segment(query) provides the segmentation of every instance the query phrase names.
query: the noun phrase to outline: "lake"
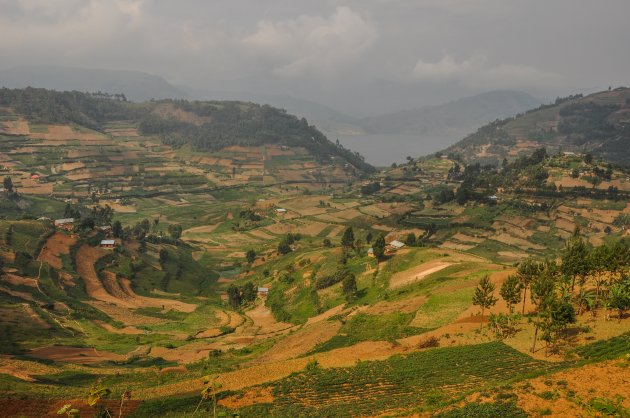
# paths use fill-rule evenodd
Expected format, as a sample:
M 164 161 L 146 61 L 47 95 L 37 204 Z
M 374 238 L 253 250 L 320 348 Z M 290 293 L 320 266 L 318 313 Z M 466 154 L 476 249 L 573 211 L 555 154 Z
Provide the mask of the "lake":
M 380 166 L 389 166 L 394 162 L 399 163 L 404 162 L 407 156 L 417 157 L 427 155 L 444 149 L 461 139 L 448 136 L 430 135 L 384 134 L 346 135 L 327 134 L 328 138 L 334 142 L 337 138 L 343 146 L 359 153 L 364 156 L 367 162 L 373 165 Z

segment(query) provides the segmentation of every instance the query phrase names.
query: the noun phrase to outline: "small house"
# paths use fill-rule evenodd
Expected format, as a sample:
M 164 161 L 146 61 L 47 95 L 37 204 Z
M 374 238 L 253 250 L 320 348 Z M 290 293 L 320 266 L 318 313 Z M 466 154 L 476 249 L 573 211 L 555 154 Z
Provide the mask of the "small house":
M 116 241 L 112 239 L 107 239 L 105 240 L 101 240 L 100 245 L 101 248 L 108 249 L 112 249 L 116 247 Z
M 278 208 L 274 211 L 278 214 L 283 215 L 287 213 L 287 210 L 283 208 Z
M 258 287 L 257 290 L 258 295 L 261 296 L 267 296 L 269 292 L 269 288 L 267 287 Z
M 40 180 L 40 175 L 36 174 L 33 174 L 29 177 L 33 180 Z
M 406 245 L 402 242 L 397 240 L 393 240 L 387 245 L 385 249 L 387 253 L 392 253 L 404 247 Z
M 403 242 L 396 240 L 389 242 L 389 246 L 397 250 L 405 246 L 405 245 Z
M 54 226 L 61 229 L 68 230 L 72 230 L 74 227 L 74 222 L 75 222 L 74 218 L 65 218 L 63 219 L 58 219 L 54 221 Z
M 367 255 L 370 257 L 375 257 L 373 248 L 372 247 L 367 250 Z

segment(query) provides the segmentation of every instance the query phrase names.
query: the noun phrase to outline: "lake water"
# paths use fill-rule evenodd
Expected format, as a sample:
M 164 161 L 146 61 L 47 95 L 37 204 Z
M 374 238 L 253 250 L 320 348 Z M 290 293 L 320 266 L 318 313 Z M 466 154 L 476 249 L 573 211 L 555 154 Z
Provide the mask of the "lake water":
M 429 135 L 387 134 L 346 135 L 328 134 L 328 138 L 334 142 L 337 138 L 343 146 L 359 153 L 364 156 L 367 162 L 373 165 L 380 166 L 389 166 L 394 162 L 399 163 L 404 162 L 407 156 L 417 157 L 431 154 L 444 149 L 461 139 L 443 136 Z

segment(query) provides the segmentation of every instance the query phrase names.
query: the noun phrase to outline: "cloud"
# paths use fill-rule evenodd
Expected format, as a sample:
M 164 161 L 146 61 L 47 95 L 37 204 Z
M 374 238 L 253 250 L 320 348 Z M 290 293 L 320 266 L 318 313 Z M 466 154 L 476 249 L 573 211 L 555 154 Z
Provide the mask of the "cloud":
M 484 55 L 474 54 L 470 58 L 459 61 L 449 55 L 444 55 L 442 59 L 436 62 L 427 62 L 419 59 L 412 71 L 413 78 L 420 81 L 439 82 L 451 81 L 458 82 L 469 87 L 496 88 L 512 88 L 545 87 L 552 86 L 562 80 L 561 76 L 552 72 L 547 72 L 532 66 L 508 64 L 490 65 L 488 58 Z
M 304 75 L 331 75 L 344 71 L 362 55 L 373 43 L 377 36 L 376 28 L 368 21 L 348 7 L 338 7 L 330 17 L 326 18 L 303 15 L 291 20 L 278 22 L 266 21 L 259 22 L 257 31 L 243 39 L 243 44 L 251 48 L 256 54 L 278 61 L 273 67 L 273 72 L 277 75 L 294 77 Z

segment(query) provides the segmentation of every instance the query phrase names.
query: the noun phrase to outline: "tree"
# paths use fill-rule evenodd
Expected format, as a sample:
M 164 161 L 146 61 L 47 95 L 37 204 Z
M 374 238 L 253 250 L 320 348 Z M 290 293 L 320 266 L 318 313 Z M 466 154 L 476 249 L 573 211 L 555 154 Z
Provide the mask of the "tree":
M 540 271 L 539 265 L 535 262 L 531 260 L 526 260 L 519 264 L 517 271 L 517 276 L 522 286 L 523 291 L 523 295 L 522 314 L 524 314 L 527 291 L 528 288 L 538 275 Z
M 3 182 L 3 186 L 6 192 L 11 193 L 13 192 L 13 184 L 12 180 L 10 176 L 5 176 Z
M 506 303 L 510 312 L 513 313 L 514 307 L 521 299 L 521 291 L 523 286 L 518 277 L 514 275 L 509 275 L 506 280 L 502 284 L 499 292 L 501 296 Z
M 614 284 L 610 289 L 609 296 L 609 306 L 614 309 L 618 310 L 618 321 L 621 321 L 626 310 L 630 309 L 630 276 L 624 275 L 619 282 Z
M 571 295 L 574 291 L 576 278 L 580 277 L 583 282 L 590 271 L 590 264 L 589 249 L 586 244 L 581 238 L 579 229 L 576 228 L 575 232 L 568 240 L 562 256 L 561 272 L 567 279 L 571 281 Z
M 289 243 L 284 239 L 279 243 L 278 248 L 278 252 L 283 255 L 287 254 L 292 251 Z
M 486 275 L 482 277 L 475 291 L 473 298 L 473 305 L 480 306 L 481 308 L 481 319 L 480 330 L 483 325 L 483 317 L 485 309 L 488 309 L 495 305 L 495 304 L 498 299 L 493 296 L 493 293 L 496 287 L 491 282 L 488 276 Z
M 15 256 L 14 264 L 18 270 L 22 275 L 26 275 L 28 271 L 28 267 L 33 258 L 30 254 L 26 253 L 27 252 L 18 251 Z
M 531 284 L 531 300 L 537 307 L 537 315 L 534 321 L 535 327 L 533 342 L 531 352 L 535 352 L 535 348 L 539 330 L 543 328 L 543 333 L 548 332 L 548 330 L 550 319 L 550 306 L 556 301 L 554 292 L 555 288 L 555 284 L 552 277 L 545 272 L 541 272 Z
M 168 231 L 172 238 L 176 240 L 180 238 L 182 234 L 182 226 L 178 224 L 170 224 L 168 227 Z
M 228 301 L 230 305 L 233 309 L 237 309 L 241 304 L 242 302 L 241 293 L 238 288 L 238 287 L 232 284 L 227 288 Z
M 374 242 L 372 246 L 374 256 L 379 260 L 382 260 L 384 256 L 385 250 L 385 240 L 383 235 L 379 233 L 379 235 Z
M 119 222 L 118 220 L 114 222 L 112 226 L 112 233 L 115 238 L 120 238 L 122 235 L 123 230 L 120 220 Z
M 325 238 L 323 241 L 323 245 L 328 248 L 332 247 L 332 243 L 330 239 L 329 238 Z
M 415 246 L 417 242 L 417 240 L 416 235 L 412 232 L 411 232 L 406 236 L 405 240 L 405 244 L 409 246 Z
M 251 302 L 255 300 L 257 295 L 257 289 L 252 282 L 248 282 L 243 286 L 242 293 L 242 298 L 244 301 Z
M 249 264 L 253 263 L 255 260 L 256 256 L 256 252 L 252 249 L 251 249 L 247 251 L 246 255 L 246 259 Z
M 167 250 L 163 248 L 159 250 L 159 261 L 161 265 L 163 265 L 167 262 L 169 258 L 169 254 Z
M 355 297 L 357 292 L 357 288 L 356 279 L 354 274 L 351 273 L 346 275 L 342 282 L 342 289 L 347 301 L 349 301 Z
M 371 243 L 371 242 L 373 238 L 372 232 L 371 231 L 367 233 L 366 237 L 366 241 L 368 244 Z
M 344 232 L 342 237 L 341 242 L 342 247 L 347 248 L 353 248 L 355 239 L 354 237 L 353 228 L 351 227 L 347 227 Z

